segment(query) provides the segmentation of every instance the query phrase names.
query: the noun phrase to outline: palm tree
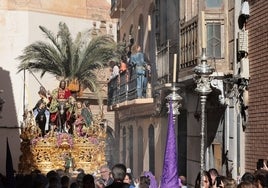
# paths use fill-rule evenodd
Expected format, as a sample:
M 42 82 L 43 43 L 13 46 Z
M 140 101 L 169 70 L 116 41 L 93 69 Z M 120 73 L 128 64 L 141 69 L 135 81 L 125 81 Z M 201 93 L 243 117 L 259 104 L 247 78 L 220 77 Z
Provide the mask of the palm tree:
M 92 92 L 98 92 L 98 84 L 96 75 L 94 71 L 107 65 L 108 61 L 114 58 L 120 57 L 123 48 L 114 41 L 111 36 L 106 35 L 98 36 L 92 38 L 89 30 L 86 32 L 79 32 L 74 41 L 72 38 L 69 29 L 65 23 L 59 22 L 59 30 L 56 36 L 49 30 L 42 26 L 39 27 L 49 40 L 49 42 L 38 41 L 29 45 L 23 50 L 23 54 L 18 57 L 21 62 L 18 67 L 18 72 L 25 70 L 36 72 L 41 72 L 41 78 L 47 73 L 54 75 L 59 78 L 71 81 L 78 81 L 84 88 L 88 87 Z

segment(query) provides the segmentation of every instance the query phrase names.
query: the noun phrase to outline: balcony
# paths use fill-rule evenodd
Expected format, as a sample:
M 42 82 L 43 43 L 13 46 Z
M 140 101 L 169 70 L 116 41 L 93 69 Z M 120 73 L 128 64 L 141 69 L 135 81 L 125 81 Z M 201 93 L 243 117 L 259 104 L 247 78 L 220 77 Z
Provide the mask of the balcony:
M 120 109 L 131 106 L 146 104 L 150 104 L 154 102 L 152 98 L 138 98 L 137 96 L 137 92 L 136 87 L 137 83 L 136 81 L 137 76 L 133 67 L 130 67 L 128 70 L 121 73 L 116 77 L 109 81 L 108 86 L 108 111 L 112 111 Z

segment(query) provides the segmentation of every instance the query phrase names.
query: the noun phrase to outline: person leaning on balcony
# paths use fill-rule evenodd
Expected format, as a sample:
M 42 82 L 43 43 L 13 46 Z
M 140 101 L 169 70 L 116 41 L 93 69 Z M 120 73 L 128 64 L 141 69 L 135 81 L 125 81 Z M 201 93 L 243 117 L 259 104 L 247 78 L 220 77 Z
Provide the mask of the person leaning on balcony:
M 135 44 L 132 48 L 132 52 L 130 60 L 131 65 L 135 67 L 137 79 L 137 97 L 139 98 L 146 97 L 143 95 L 144 87 L 145 73 L 145 69 L 146 63 L 144 59 L 144 55 L 141 51 L 141 47 L 140 46 Z
M 116 62 L 114 61 L 110 61 L 109 64 L 111 68 L 111 73 L 109 81 L 110 80 L 111 80 L 118 76 L 119 74 L 119 68 Z
M 119 72 L 122 73 L 127 70 L 127 57 L 124 55 L 121 56 L 120 65 Z

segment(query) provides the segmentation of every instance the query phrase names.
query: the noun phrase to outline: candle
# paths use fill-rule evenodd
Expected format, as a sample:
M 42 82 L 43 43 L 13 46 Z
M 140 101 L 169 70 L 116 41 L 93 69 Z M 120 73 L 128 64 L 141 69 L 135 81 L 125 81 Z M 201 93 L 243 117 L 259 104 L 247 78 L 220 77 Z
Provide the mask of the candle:
M 201 11 L 201 28 L 202 28 L 201 32 L 202 36 L 201 34 L 202 38 L 202 40 L 201 44 L 202 48 L 206 48 L 206 41 L 207 43 L 206 38 L 206 28 L 205 19 L 205 15 L 204 11 Z
M 173 83 L 176 83 L 176 73 L 177 69 L 176 71 L 177 67 L 176 69 L 177 65 L 177 54 L 174 54 L 174 58 L 173 71 Z
M 151 17 L 152 16 L 148 15 L 148 31 L 151 31 Z

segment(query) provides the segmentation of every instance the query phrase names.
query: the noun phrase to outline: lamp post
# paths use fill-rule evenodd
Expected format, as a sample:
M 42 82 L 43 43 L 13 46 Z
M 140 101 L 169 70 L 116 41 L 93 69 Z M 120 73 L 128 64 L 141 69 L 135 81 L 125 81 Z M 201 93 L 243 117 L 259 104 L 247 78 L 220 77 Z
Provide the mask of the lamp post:
M 201 132 L 200 130 L 201 138 L 200 161 L 200 176 L 201 180 L 200 181 L 200 187 L 202 187 L 203 179 L 203 172 L 205 169 L 205 132 L 206 124 L 205 111 L 207 96 L 212 90 L 210 86 L 211 79 L 210 76 L 213 72 L 214 70 L 207 62 L 206 52 L 206 48 L 202 48 L 202 52 L 201 61 L 194 69 L 195 74 L 197 75 L 195 79 L 197 86 L 195 90 L 195 91 L 199 93 L 200 100 L 201 106 Z

